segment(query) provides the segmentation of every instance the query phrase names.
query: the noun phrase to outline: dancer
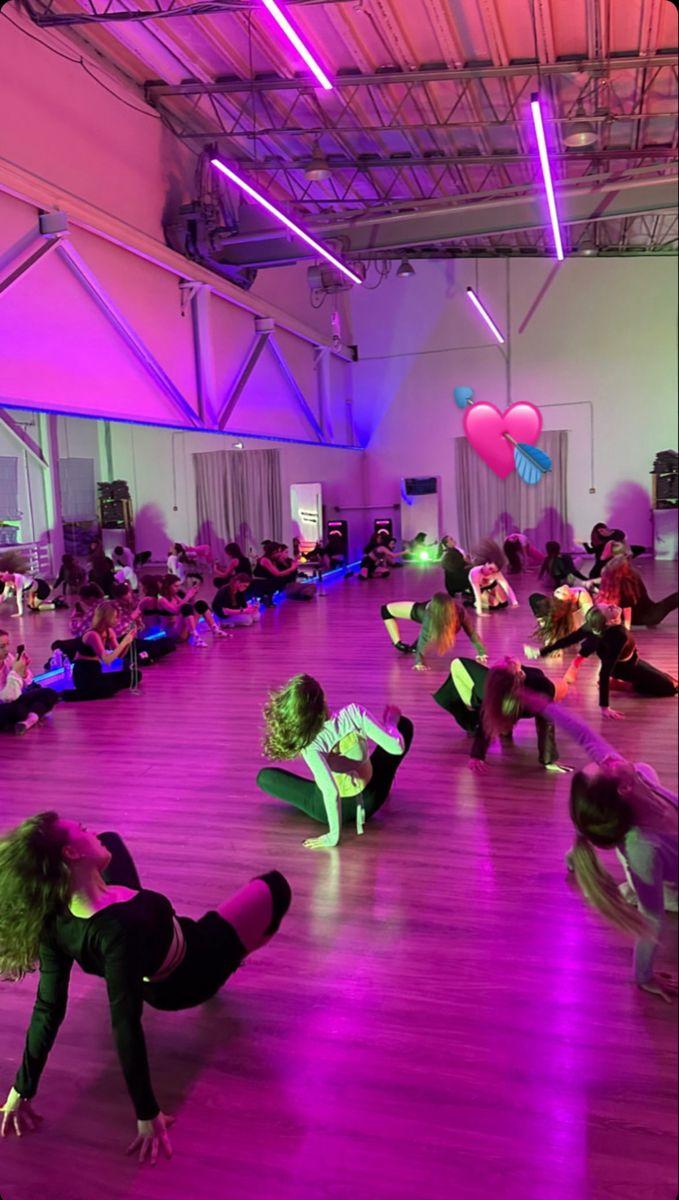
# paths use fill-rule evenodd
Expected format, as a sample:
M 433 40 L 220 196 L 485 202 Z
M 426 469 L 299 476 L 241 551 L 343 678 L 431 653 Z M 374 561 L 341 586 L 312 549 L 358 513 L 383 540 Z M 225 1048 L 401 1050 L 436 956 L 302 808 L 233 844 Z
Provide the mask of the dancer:
M 16 736 L 25 734 L 51 711 L 61 698 L 56 691 L 34 684 L 28 656 L 23 645 L 18 646 L 16 655 L 11 653 L 9 634 L 0 628 L 0 731 L 12 730 Z
M 519 531 L 508 535 L 503 544 L 503 548 L 508 564 L 508 570 L 510 574 L 520 574 L 527 570 L 529 560 L 540 562 L 542 557 L 539 553 L 531 544 L 527 536 Z
M 653 628 L 659 625 L 669 613 L 676 611 L 679 603 L 679 594 L 675 591 L 660 601 L 654 601 L 650 598 L 643 578 L 624 553 L 617 553 L 615 550 L 602 571 L 599 602 L 616 605 L 622 608 L 626 624 Z
M 590 758 L 592 764 L 572 777 L 570 811 L 577 833 L 575 843 L 566 859 L 585 898 L 609 921 L 636 938 L 632 970 L 636 984 L 643 990 L 669 1001 L 677 991 L 676 979 L 654 973 L 654 962 L 666 911 L 677 911 L 678 873 L 677 794 L 661 785 L 656 771 L 646 763 L 631 763 L 569 710 L 532 693 L 524 696 L 524 703 L 574 738 Z M 627 882 L 618 887 L 599 859 L 595 849 L 615 850 L 624 868 Z
M 583 545 L 586 551 L 594 554 L 595 560 L 590 572 L 590 579 L 600 579 L 603 567 L 610 553 L 608 549 L 609 543 L 613 542 L 626 543 L 625 533 L 619 529 L 613 529 L 600 521 L 593 528 L 590 535 L 590 545 L 584 541 Z M 645 552 L 645 547 L 634 545 L 628 548 L 634 558 Z
M 564 678 L 566 683 L 573 684 L 585 660 L 596 653 L 601 663 L 599 678 L 599 703 L 604 717 L 621 720 L 623 715 L 610 707 L 610 694 L 611 680 L 620 681 L 638 695 L 657 698 L 677 696 L 677 680 L 640 659 L 633 634 L 622 624 L 622 610 L 614 604 L 592 608 L 587 615 L 583 628 L 539 650 L 529 646 L 523 647 L 526 658 L 533 659 L 549 655 L 568 646 L 580 644 L 579 652 Z
M 68 591 L 76 592 L 86 583 L 86 573 L 73 555 L 66 553 L 62 556 L 59 572 L 52 589 L 54 595 L 61 586 L 63 597 L 67 595 Z
M 77 821 L 59 818 L 56 812 L 43 812 L 21 824 L 0 841 L 0 976 L 17 981 L 40 964 L 40 980 L 22 1063 L 2 1110 L 1 1135 L 34 1129 L 38 1119 L 31 1105 L 67 1007 L 69 979 L 73 963 L 106 980 L 114 1040 L 137 1121 L 137 1134 L 128 1152 L 139 1152 L 139 1160 L 155 1163 L 159 1148 L 170 1158 L 169 1118 L 161 1110 L 152 1086 L 142 1023 L 144 1001 L 159 1010 L 174 1011 L 195 1007 L 215 995 L 248 955 L 272 938 L 289 907 L 292 892 L 285 877 L 275 870 L 255 879 L 196 921 L 176 914 L 167 897 L 142 887 L 130 854 L 116 833 L 97 836 Z
M 370 578 L 387 578 L 390 574 L 388 556 L 386 552 L 386 536 L 383 530 L 373 534 L 364 548 L 363 554 L 358 575 L 359 580 L 366 580 Z
M 11 617 L 22 617 L 24 613 L 24 596 L 29 611 L 35 612 L 67 607 L 66 603 L 61 597 L 48 604 L 47 600 L 51 591 L 50 585 L 44 580 L 21 572 L 0 571 L 0 581 L 5 585 L 0 596 L 0 604 L 14 595 L 16 603 L 17 610 Z
M 484 644 L 478 636 L 474 625 L 465 609 L 445 592 L 438 592 L 427 602 L 398 601 L 383 605 L 381 609 L 381 616 L 390 639 L 395 648 L 402 653 L 416 653 L 415 669 L 427 670 L 424 660 L 428 648 L 433 649 L 437 655 L 443 655 L 454 646 L 459 628 L 463 629 L 476 649 L 478 661 L 487 661 L 487 654 Z M 411 645 L 405 644 L 400 637 L 398 620 L 409 620 L 421 626 L 421 632 L 416 642 Z
M 141 680 L 141 672 L 125 663 L 120 670 L 104 673 L 102 668 L 125 656 L 136 637 L 139 628 L 136 622 L 131 623 L 126 633 L 119 642 L 114 632 L 118 616 L 116 605 L 110 601 L 103 601 L 95 611 L 90 629 L 77 641 L 72 677 L 75 690 L 64 692 L 64 699 L 70 701 L 109 699 L 122 690 L 136 687 Z
M 358 704 L 350 704 L 331 715 L 321 685 L 306 673 L 291 678 L 280 690 L 271 693 L 264 711 L 266 726 L 264 753 L 271 760 L 286 760 L 301 756 L 313 775 L 313 782 L 278 768 L 265 768 L 257 775 L 257 785 L 265 792 L 291 804 L 316 821 L 329 824 L 329 833 L 303 841 L 304 847 L 314 849 L 335 847 L 339 844 L 342 825 L 356 821 L 357 834 L 362 834 L 365 821 L 374 815 L 387 799 L 398 768 L 411 746 L 414 725 L 396 707 L 387 705 L 381 724 Z M 368 739 L 376 743 L 376 749 L 368 756 Z
M 513 729 L 518 720 L 535 715 L 521 701 L 522 691 L 541 693 L 551 699 L 562 699 L 568 689 L 564 682 L 555 684 L 536 668 L 525 668 L 515 659 L 506 657 L 497 661 L 491 669 L 470 659 L 460 658 L 452 662 L 449 675 L 433 697 L 436 703 L 452 715 L 460 727 L 474 736 L 468 767 L 477 775 L 487 771 L 485 757 L 493 738 L 497 736 L 511 741 Z M 557 762 L 558 754 L 553 722 L 538 715 L 536 719 L 539 761 L 550 772 L 564 773 L 570 770 Z
M 533 636 L 544 646 L 551 646 L 562 638 L 569 635 L 582 627 L 587 614 L 594 604 L 592 598 L 587 588 L 564 585 L 555 590 L 552 596 L 546 596 L 541 593 L 533 593 L 529 598 L 529 604 L 538 622 Z M 562 651 L 556 651 L 555 656 L 562 656 Z
M 445 589 L 451 597 L 461 594 L 472 596 L 469 580 L 471 561 L 462 549 L 450 535 L 445 535 L 439 544 L 438 557 L 444 572 Z
M 573 558 L 570 554 L 562 552 L 560 543 L 556 541 L 547 541 L 546 546 L 546 553 L 541 565 L 538 575 L 538 580 L 545 578 L 551 582 L 554 589 L 570 583 L 575 578 L 585 581 L 587 577 L 581 573 L 574 563 Z
M 508 607 L 518 607 L 518 601 L 512 588 L 497 563 L 493 561 L 488 561 L 481 565 L 472 567 L 469 573 L 469 582 L 473 592 L 475 610 L 478 617 L 483 617 L 491 611 L 495 611 Z

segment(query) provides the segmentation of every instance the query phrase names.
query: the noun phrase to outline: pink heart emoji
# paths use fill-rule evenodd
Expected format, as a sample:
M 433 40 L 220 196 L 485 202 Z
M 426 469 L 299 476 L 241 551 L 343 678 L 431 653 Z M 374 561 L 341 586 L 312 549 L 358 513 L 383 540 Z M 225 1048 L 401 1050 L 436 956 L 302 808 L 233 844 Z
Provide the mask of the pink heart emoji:
M 492 404 L 481 402 L 468 407 L 464 414 L 464 433 L 470 444 L 479 456 L 500 479 L 506 479 L 515 468 L 514 447 L 502 434 L 508 433 L 518 443 L 536 444 L 542 428 L 542 419 L 540 411 L 528 402 L 515 403 L 502 413 Z

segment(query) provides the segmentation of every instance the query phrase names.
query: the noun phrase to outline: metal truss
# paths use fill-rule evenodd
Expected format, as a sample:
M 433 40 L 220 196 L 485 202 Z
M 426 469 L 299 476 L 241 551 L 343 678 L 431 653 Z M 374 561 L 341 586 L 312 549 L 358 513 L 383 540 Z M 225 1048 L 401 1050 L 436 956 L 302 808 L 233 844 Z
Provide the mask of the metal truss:
M 169 0 L 164 4 L 157 0 L 149 0 L 149 9 L 129 10 L 121 6 L 114 0 L 104 0 L 98 5 L 92 0 L 88 0 L 90 12 L 79 9 L 69 12 L 56 12 L 54 0 L 46 0 L 40 11 L 26 1 L 24 6 L 36 25 L 44 27 L 59 27 L 81 25 L 101 25 L 132 22 L 147 22 L 181 17 L 229 13 L 236 15 L 242 15 L 259 10 L 260 6 L 259 0 Z M 311 7 L 330 3 L 343 5 L 351 0 L 286 0 L 286 6 Z

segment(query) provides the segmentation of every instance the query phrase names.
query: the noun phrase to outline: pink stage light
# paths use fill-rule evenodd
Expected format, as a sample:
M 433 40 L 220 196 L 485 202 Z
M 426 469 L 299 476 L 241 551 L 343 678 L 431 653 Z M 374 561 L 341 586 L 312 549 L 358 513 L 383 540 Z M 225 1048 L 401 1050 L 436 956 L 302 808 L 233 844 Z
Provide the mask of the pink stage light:
M 268 200 L 222 162 L 214 157 L 210 162 L 234 184 L 268 211 L 279 221 L 333 265 L 337 269 L 358 285 L 362 284 L 362 279 L 341 262 L 284 214 Z
M 328 77 L 288 20 L 276 0 L 262 0 L 264 6 L 276 22 L 281 30 L 309 68 L 323 89 L 327 91 L 332 90 L 333 86 Z
M 561 262 L 565 259 L 557 210 L 553 182 L 546 141 L 540 99 L 539 93 L 534 93 L 531 98 L 531 111 L 534 124 L 540 160 L 543 176 L 557 259 Z
M 471 287 L 467 287 L 466 291 L 468 299 L 471 301 L 494 335 L 500 344 L 505 344 L 505 339 L 479 298 Z

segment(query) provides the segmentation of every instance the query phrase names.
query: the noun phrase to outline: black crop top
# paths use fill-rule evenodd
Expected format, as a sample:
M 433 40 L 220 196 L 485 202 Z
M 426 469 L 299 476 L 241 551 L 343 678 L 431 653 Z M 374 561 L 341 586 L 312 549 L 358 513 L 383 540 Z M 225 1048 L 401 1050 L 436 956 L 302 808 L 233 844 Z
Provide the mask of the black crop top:
M 601 664 L 599 679 L 599 706 L 606 709 L 609 705 L 609 691 L 611 674 L 618 661 L 626 661 L 637 656 L 636 641 L 625 625 L 608 625 L 600 636 L 590 632 L 584 627 L 540 650 L 540 656 L 544 657 L 556 651 L 581 642 L 579 655 L 586 658 L 595 654 L 599 657 Z
M 169 951 L 174 935 L 174 910 L 166 896 L 144 889 L 130 900 L 113 904 L 84 919 L 68 913 L 57 918 L 40 944 L 40 975 L 37 995 L 26 1040 L 23 1060 L 15 1081 L 15 1089 L 25 1099 L 35 1096 L 46 1061 L 66 1012 L 71 968 L 75 960 L 86 973 L 100 976 L 106 980 L 114 1039 L 123 1074 L 138 1120 L 152 1120 L 160 1110 L 152 1089 L 142 1023 L 144 977 L 150 978 L 159 970 Z

